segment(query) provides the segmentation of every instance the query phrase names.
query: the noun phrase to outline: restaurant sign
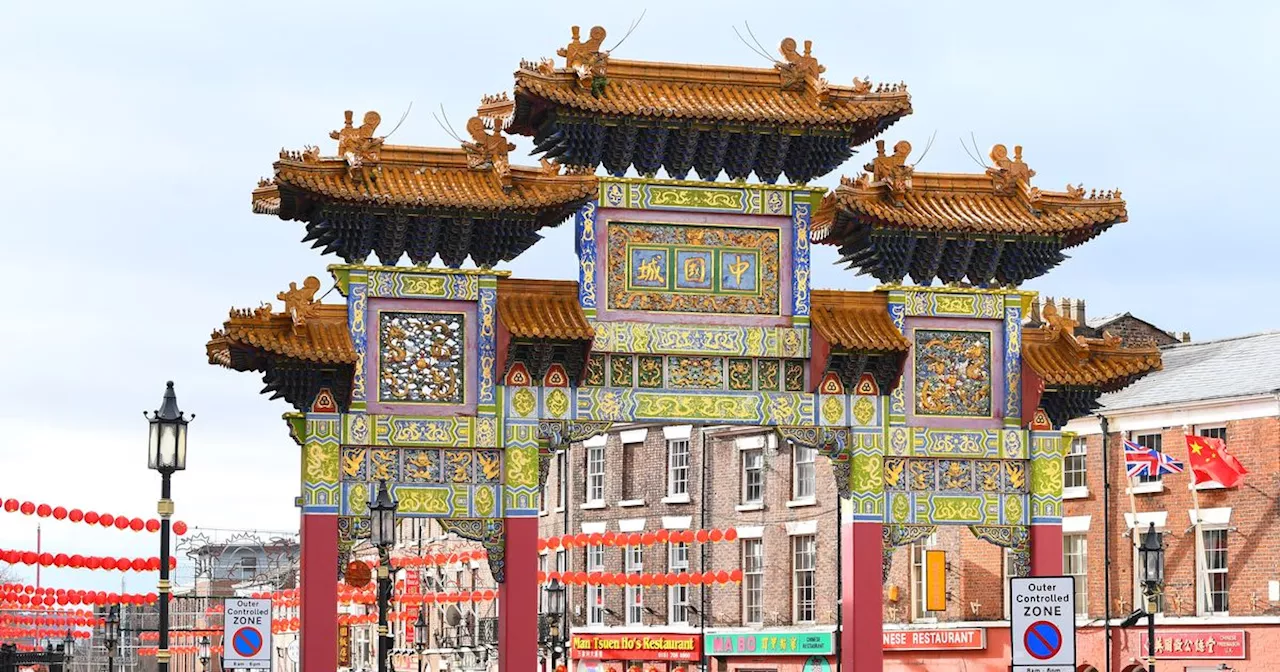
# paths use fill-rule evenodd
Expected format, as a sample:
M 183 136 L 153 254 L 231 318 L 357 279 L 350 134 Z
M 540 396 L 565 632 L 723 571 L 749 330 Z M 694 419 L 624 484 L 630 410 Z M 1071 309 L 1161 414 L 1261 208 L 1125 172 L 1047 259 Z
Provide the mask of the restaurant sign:
M 694 634 L 578 634 L 571 637 L 571 658 L 576 659 L 607 660 L 643 660 L 696 661 L 699 657 L 700 635 Z
M 955 629 L 907 630 L 885 630 L 882 635 L 882 648 L 886 651 L 958 650 L 981 650 L 986 648 L 986 630 L 982 628 L 953 628 Z
M 706 636 L 704 645 L 706 654 L 716 656 L 741 655 L 825 655 L 834 653 L 834 635 L 830 632 L 765 632 L 723 633 Z
M 1244 629 L 1224 630 L 1212 629 L 1190 630 L 1170 630 L 1162 628 L 1157 631 L 1155 642 L 1156 658 L 1161 659 L 1231 659 L 1242 660 L 1247 657 L 1246 640 L 1246 633 Z M 1140 650 L 1145 654 L 1148 650 L 1148 636 L 1145 632 L 1140 635 Z

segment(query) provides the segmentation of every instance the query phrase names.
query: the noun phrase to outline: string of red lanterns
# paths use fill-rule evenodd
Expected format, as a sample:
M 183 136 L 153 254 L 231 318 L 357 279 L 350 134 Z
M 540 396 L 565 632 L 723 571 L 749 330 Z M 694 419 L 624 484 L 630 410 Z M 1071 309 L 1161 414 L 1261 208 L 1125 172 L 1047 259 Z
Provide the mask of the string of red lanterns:
M 63 567 L 127 571 L 156 571 L 160 569 L 160 559 L 156 557 L 146 558 L 115 558 L 108 556 L 93 556 L 41 553 L 8 549 L 0 549 L 0 560 L 14 565 L 18 564 Z M 170 556 L 169 561 L 170 570 L 176 568 L 177 558 Z
M 199 653 L 199 646 L 185 646 L 183 647 L 169 647 L 168 652 L 172 655 L 194 655 Z M 152 657 L 157 655 L 158 651 L 158 647 L 140 647 L 136 649 L 137 656 Z M 210 655 L 221 655 L 223 652 L 223 646 L 209 646 Z
M 21 584 L 0 584 L 0 602 L 9 602 L 24 605 L 43 605 L 47 606 L 84 605 L 130 604 L 139 605 L 155 603 L 158 599 L 157 593 L 135 594 L 123 594 L 78 590 L 54 589 Z
M 108 513 L 101 513 L 93 511 L 86 512 L 76 508 L 68 509 L 61 506 L 52 507 L 43 503 L 39 504 L 10 498 L 3 501 L 3 511 L 11 513 L 17 512 L 27 515 L 35 515 L 42 518 L 52 517 L 56 520 L 69 520 L 73 522 L 100 526 L 106 528 L 114 527 L 119 530 L 124 530 L 158 532 L 161 526 L 159 519 L 145 519 L 134 517 L 118 516 Z M 184 535 L 189 529 L 184 521 L 174 521 L 171 528 L 175 535 Z
M 17 638 L 46 639 L 55 639 L 60 641 L 65 638 L 68 631 L 64 628 L 30 628 L 0 627 L 0 639 L 9 640 Z M 85 631 L 71 630 L 71 636 L 76 639 L 88 639 L 91 633 Z
M 224 633 L 222 629 L 211 629 L 201 629 L 178 631 L 170 631 L 170 638 L 175 641 L 189 639 L 198 639 L 205 636 L 221 638 Z M 159 632 L 149 631 L 139 633 L 139 640 L 143 642 L 157 641 L 159 636 Z
M 539 551 L 550 549 L 595 546 L 634 546 L 673 543 L 714 543 L 735 541 L 738 537 L 736 527 L 727 529 L 673 530 L 664 529 L 650 532 L 617 533 L 613 532 L 568 534 L 538 540 L 537 547 Z
M 613 572 L 538 572 L 538 581 L 544 583 L 556 580 L 568 585 L 643 586 L 706 585 L 736 583 L 742 581 L 742 569 L 699 572 L 639 573 Z
M 86 616 L 71 615 L 65 616 L 42 616 L 12 615 L 0 615 L 0 625 L 30 625 L 52 627 L 87 627 L 104 624 L 104 620 Z

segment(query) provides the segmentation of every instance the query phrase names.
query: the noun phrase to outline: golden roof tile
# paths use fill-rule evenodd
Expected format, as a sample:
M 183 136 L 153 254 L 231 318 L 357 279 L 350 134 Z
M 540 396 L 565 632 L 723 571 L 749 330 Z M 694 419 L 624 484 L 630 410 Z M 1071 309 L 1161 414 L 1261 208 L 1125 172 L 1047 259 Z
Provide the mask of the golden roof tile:
M 390 207 L 455 208 L 495 211 L 536 211 L 548 208 L 557 209 L 592 196 L 598 187 L 593 175 L 558 175 L 556 166 L 536 168 L 511 166 L 508 186 L 497 171 L 472 168 L 467 150 L 457 149 L 383 145 L 377 163 L 365 163 L 362 170 L 353 171 L 348 161 L 338 157 L 321 157 L 316 154 L 285 152 L 274 165 L 275 175 L 273 182 L 253 191 L 253 205 L 256 212 L 279 213 L 282 191 L 297 190 L 319 197 L 348 203 Z
M 238 349 L 322 364 L 354 364 L 357 356 L 348 331 L 347 308 L 344 304 L 318 304 L 313 297 L 321 285 L 315 277 L 309 277 L 301 289 L 292 283 L 290 289 L 276 296 L 285 303 L 285 311 L 276 313 L 268 303 L 254 309 L 232 309 L 221 330 L 214 332 L 206 348 L 209 363 L 236 369 L 233 350 Z
M 826 290 L 812 290 L 811 295 L 811 324 L 833 347 L 849 350 L 904 353 L 910 348 L 909 342 L 894 324 L 888 312 L 886 294 L 882 292 L 865 292 Z
M 1020 235 L 1062 236 L 1067 247 L 1083 243 L 1109 226 L 1127 220 L 1126 205 L 1119 190 L 1085 193 L 1084 188 L 1068 185 L 1064 192 L 1043 191 L 1029 185 L 1034 174 L 1021 159 L 1021 147 L 1015 147 L 1015 158 L 1009 159 L 1003 145 L 996 145 L 991 152 L 995 165 L 982 174 L 937 173 L 917 172 L 905 162 L 911 144 L 900 141 L 891 155 L 885 155 L 882 141 L 877 143 L 880 154 L 864 167 L 870 172 L 855 179 L 842 178 L 841 185 L 827 195 L 814 217 L 813 239 L 820 242 L 840 242 L 853 220 L 879 226 L 927 231 Z
M 612 59 L 601 47 L 605 29 L 596 26 L 587 42 L 578 42 L 578 27 L 573 28 L 573 41 L 557 53 L 565 58 L 565 67 L 557 67 L 552 61 L 524 62 L 516 73 L 516 96 L 541 98 L 585 113 L 622 115 L 657 119 L 768 123 L 796 126 L 843 126 L 874 119 L 891 121 L 911 113 L 910 97 L 904 84 L 872 86 L 868 80 L 855 78 L 850 86 L 834 85 L 821 77 L 825 70 L 810 53 L 809 41 L 801 54 L 792 38 L 784 39 L 779 51 L 783 57 L 771 69 Z
M 503 324 L 514 338 L 524 338 L 591 341 L 594 337 L 594 330 L 586 318 L 578 299 L 578 283 L 571 281 L 536 280 L 501 278 L 498 282 L 498 315 Z
M 1160 351 L 1156 345 L 1125 347 L 1118 337 L 1107 335 L 1103 338 L 1088 338 L 1074 335 L 1076 322 L 1060 314 L 1050 301 L 1043 310 L 1044 326 L 1023 330 L 1023 359 L 1050 386 L 1095 387 L 1106 393 L 1120 389 L 1147 373 L 1160 370 L 1162 366 Z

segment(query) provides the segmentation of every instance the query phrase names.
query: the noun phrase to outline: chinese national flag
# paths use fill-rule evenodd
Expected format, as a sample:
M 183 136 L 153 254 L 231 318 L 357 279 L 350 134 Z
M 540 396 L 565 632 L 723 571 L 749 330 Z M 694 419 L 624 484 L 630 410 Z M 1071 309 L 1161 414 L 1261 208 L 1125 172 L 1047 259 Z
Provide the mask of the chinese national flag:
M 1186 439 L 1188 450 L 1189 463 L 1194 475 L 1195 483 L 1215 481 L 1226 487 L 1234 487 L 1243 481 L 1243 476 L 1248 473 L 1240 462 L 1226 451 L 1225 444 L 1221 439 L 1187 435 Z

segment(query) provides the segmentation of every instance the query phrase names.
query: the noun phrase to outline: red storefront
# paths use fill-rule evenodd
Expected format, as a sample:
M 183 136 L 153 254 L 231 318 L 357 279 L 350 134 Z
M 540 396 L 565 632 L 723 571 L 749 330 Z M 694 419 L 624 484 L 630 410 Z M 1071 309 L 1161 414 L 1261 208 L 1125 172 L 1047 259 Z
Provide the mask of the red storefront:
M 690 663 L 698 661 L 701 651 L 701 638 L 699 634 L 646 632 L 574 634 L 570 641 L 570 656 L 573 662 L 575 672 L 684 672 L 689 669 Z

